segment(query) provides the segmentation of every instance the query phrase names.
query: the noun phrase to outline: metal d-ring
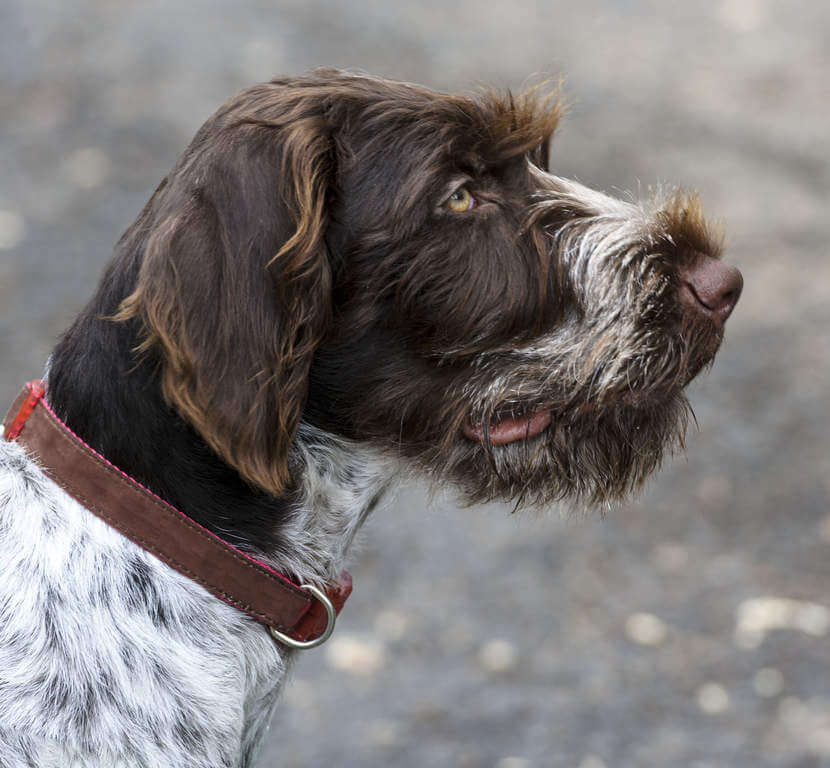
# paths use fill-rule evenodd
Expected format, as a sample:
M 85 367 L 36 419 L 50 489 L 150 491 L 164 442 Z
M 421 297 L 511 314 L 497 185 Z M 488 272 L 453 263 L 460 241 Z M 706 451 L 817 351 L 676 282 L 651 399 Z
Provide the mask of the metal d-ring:
M 336 620 L 336 612 L 330 600 L 326 594 L 312 584 L 303 584 L 299 587 L 309 592 L 318 600 L 322 603 L 326 611 L 328 623 L 323 633 L 318 637 L 313 640 L 302 642 L 280 632 L 273 627 L 268 627 L 270 633 L 277 641 L 292 648 L 304 650 L 314 648 L 323 644 L 331 635 L 334 629 Z

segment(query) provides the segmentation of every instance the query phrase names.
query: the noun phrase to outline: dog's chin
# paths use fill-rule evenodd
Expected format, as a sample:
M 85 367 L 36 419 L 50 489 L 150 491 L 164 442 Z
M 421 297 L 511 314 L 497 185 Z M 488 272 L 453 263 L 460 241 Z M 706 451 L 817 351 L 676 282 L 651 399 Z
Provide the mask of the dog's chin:
M 440 482 L 450 481 L 460 489 L 463 499 L 470 504 L 497 500 L 509 502 L 517 507 L 547 505 L 561 500 L 576 508 L 591 507 L 621 500 L 638 490 L 646 479 L 660 466 L 664 456 L 682 448 L 691 408 L 681 390 L 658 397 L 629 401 L 621 400 L 611 405 L 586 404 L 563 411 L 540 408 L 518 415 L 494 420 L 486 426 L 466 421 L 457 440 L 439 454 L 425 458 L 432 476 Z

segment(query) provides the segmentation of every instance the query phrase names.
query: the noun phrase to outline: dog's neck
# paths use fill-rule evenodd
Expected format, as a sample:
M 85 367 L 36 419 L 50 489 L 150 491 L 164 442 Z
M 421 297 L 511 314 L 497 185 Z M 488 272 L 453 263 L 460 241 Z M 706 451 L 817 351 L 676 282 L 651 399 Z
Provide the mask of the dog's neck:
M 292 456 L 293 488 L 279 498 L 252 487 L 210 449 L 202 438 L 165 403 L 160 392 L 157 363 L 149 357 L 137 363 L 133 351 L 136 341 L 135 328 L 105 319 L 114 309 L 100 292 L 60 340 L 51 358 L 48 374 L 48 397 L 55 411 L 81 438 L 126 473 L 220 537 L 271 562 L 298 579 L 332 578 L 341 570 L 355 534 L 390 482 L 394 468 L 378 454 L 302 423 L 298 432 Z

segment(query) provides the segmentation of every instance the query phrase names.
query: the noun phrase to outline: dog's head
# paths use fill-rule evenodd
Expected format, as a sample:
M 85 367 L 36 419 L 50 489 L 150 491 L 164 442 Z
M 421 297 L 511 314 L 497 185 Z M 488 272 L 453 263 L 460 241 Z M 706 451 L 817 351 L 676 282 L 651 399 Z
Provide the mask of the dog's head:
M 682 442 L 688 409 L 682 388 L 712 360 L 741 287 L 739 273 L 719 262 L 719 246 L 694 197 L 675 192 L 642 205 L 616 200 L 547 172 L 547 146 L 561 114 L 557 101 L 541 92 L 452 96 L 411 85 L 326 70 L 256 86 L 234 97 L 205 124 L 127 236 L 141 260 L 134 292 L 122 303 L 119 317 L 142 320 L 142 346 L 159 351 L 164 396 L 247 481 L 278 494 L 291 483 L 290 448 L 301 420 L 343 437 L 390 449 L 441 479 L 451 479 L 472 500 L 503 498 L 539 503 L 565 497 L 596 503 L 634 490 L 659 463 L 665 450 Z

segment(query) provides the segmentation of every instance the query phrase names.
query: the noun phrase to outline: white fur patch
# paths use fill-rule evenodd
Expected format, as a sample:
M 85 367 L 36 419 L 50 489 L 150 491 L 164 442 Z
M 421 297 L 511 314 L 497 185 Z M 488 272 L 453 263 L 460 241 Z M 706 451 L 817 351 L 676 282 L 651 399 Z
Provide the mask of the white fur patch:
M 219 600 L 119 534 L 72 499 L 42 473 L 19 445 L 0 440 L 0 764 L 5 768 L 36 766 L 43 768 L 115 768 L 242 768 L 250 765 L 263 738 L 289 665 L 290 653 L 275 643 L 261 625 Z M 269 560 L 297 578 L 321 582 L 342 569 L 349 545 L 373 502 L 389 480 L 388 468 L 313 430 L 303 428 L 297 442 L 299 459 L 308 463 L 301 502 L 289 524 L 297 549 Z

